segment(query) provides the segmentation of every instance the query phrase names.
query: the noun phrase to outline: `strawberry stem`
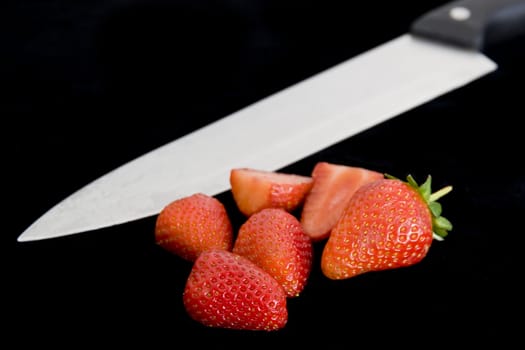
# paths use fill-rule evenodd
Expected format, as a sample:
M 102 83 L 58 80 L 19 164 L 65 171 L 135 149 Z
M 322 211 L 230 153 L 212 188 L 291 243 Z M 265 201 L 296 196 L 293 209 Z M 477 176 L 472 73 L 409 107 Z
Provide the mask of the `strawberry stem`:
M 430 198 L 429 198 L 431 202 L 437 201 L 440 198 L 452 191 L 452 186 L 447 186 L 431 194 Z

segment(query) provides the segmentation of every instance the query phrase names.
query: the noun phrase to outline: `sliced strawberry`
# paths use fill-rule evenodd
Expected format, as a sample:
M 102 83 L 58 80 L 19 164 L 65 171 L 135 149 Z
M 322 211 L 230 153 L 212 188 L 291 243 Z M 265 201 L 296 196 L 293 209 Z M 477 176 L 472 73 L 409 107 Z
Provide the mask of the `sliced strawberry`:
M 233 234 L 232 225 L 224 206 L 218 199 L 201 193 L 196 194 L 175 200 L 167 205 L 158 215 L 155 228 L 155 237 L 156 243 L 165 249 L 189 261 L 194 261 L 200 253 L 206 250 L 216 248 L 231 250 L 233 242 Z
M 264 208 L 281 208 L 289 212 L 295 209 L 302 204 L 305 197 L 312 187 L 313 181 L 311 177 L 292 174 L 280 173 L 247 168 L 236 168 L 231 170 L 230 177 L 230 181 L 232 193 L 239 210 L 244 214 L 248 216 Z
M 280 208 L 265 208 L 249 217 L 240 228 L 233 248 L 233 252 L 246 257 L 271 274 L 283 287 L 288 297 L 297 297 L 305 287 L 311 270 L 313 253 L 311 239 L 304 232 L 298 219 L 290 213 Z
M 318 162 L 312 171 L 313 185 L 304 202 L 300 220 L 304 230 L 314 241 L 319 241 L 328 237 L 332 228 L 341 216 L 348 202 L 356 190 L 364 184 L 380 179 L 384 177 L 381 173 L 368 169 L 324 162 Z
M 283 328 L 287 322 L 288 316 L 286 295 L 280 284 L 264 270 L 246 258 L 225 250 L 209 250 L 202 253 L 195 261 L 187 281 L 183 294 L 183 303 L 190 317 L 206 326 L 243 330 L 258 330 L 273 331 Z

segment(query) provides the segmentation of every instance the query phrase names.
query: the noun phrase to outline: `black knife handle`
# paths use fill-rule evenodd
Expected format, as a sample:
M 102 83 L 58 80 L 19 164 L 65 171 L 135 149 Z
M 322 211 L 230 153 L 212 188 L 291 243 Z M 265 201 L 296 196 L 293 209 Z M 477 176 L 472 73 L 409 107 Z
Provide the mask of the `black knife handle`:
M 411 34 L 481 51 L 488 45 L 509 39 L 525 32 L 525 0 L 461 0 L 451 2 L 427 13 L 418 18 L 411 26 Z

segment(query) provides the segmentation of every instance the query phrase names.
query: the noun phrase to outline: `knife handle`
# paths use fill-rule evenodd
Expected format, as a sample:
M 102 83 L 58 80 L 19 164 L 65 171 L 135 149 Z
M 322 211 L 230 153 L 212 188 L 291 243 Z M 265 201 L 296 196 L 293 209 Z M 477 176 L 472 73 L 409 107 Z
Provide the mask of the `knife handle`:
M 414 21 L 410 30 L 413 35 L 441 41 L 460 46 L 481 51 L 487 46 L 497 42 L 506 40 L 525 32 L 525 0 L 461 0 L 451 2 L 426 13 Z

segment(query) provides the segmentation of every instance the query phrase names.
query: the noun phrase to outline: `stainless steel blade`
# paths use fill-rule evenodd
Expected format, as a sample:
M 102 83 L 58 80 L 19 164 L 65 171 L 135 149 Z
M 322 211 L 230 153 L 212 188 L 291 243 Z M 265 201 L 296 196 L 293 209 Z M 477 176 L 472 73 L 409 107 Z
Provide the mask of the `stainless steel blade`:
M 102 228 L 157 214 L 169 201 L 197 192 L 215 195 L 229 189 L 229 171 L 235 167 L 251 167 L 269 170 L 276 170 L 353 135 L 470 82 L 496 69 L 496 64 L 476 51 L 441 45 L 406 34 L 245 108 L 138 158 L 118 168 L 81 189 L 52 208 L 19 236 L 18 241 L 28 241 L 61 236 Z
M 52 208 L 19 236 L 20 242 L 62 236 L 101 228 L 126 222 L 156 214 L 172 200 L 197 192 L 214 195 L 229 189 L 229 171 L 236 167 L 251 167 L 268 170 L 278 169 L 470 82 L 496 69 L 497 65 L 481 53 L 486 41 L 500 41 L 525 31 L 525 0 L 456 0 L 428 12 L 416 20 L 408 33 L 288 88 L 166 145 L 120 167 L 81 189 Z

